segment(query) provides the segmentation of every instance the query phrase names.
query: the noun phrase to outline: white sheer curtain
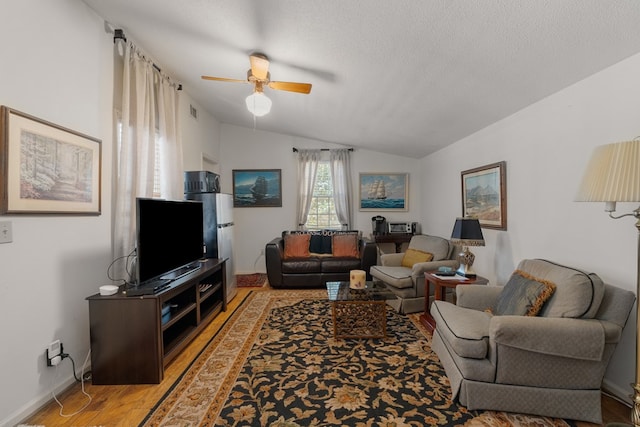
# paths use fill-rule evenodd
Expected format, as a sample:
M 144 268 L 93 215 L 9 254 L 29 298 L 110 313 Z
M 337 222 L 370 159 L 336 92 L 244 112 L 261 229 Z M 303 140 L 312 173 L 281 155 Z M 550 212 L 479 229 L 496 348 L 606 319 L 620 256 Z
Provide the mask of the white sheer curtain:
M 351 214 L 352 198 L 351 172 L 350 169 L 350 149 L 332 149 L 330 152 L 330 167 L 333 185 L 334 203 L 338 219 L 342 225 L 342 229 L 349 229 L 352 218 Z
M 182 199 L 182 150 L 180 138 L 178 114 L 178 92 L 174 84 L 164 75 L 130 42 L 117 41 L 124 52 L 122 76 L 122 101 L 119 111 L 118 141 L 116 151 L 115 215 L 113 243 L 114 259 L 126 256 L 132 252 L 135 246 L 135 197 L 152 197 L 154 193 L 154 181 L 156 166 L 160 172 L 159 176 L 160 197 L 171 199 Z M 126 263 L 120 262 L 115 264 L 112 278 L 126 278 Z
M 321 157 L 321 150 L 317 149 L 300 149 L 297 154 L 298 160 L 298 200 L 297 209 L 298 229 L 304 229 L 306 222 L 312 199 L 318 165 Z

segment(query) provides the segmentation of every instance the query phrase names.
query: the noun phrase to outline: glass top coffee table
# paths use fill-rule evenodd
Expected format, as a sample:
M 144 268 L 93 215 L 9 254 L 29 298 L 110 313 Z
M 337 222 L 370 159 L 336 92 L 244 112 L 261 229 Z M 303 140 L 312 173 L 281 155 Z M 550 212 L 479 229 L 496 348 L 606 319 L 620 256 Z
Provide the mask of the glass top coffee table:
M 381 283 L 366 282 L 364 289 L 351 289 L 349 281 L 343 282 L 327 282 L 326 284 L 329 302 L 331 300 L 334 338 L 386 338 L 386 300 L 398 298 Z

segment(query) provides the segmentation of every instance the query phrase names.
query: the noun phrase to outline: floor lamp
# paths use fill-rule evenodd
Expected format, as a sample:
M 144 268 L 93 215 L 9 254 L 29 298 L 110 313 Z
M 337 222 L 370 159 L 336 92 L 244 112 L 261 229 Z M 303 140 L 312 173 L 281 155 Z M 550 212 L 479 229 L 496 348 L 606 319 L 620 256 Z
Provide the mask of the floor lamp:
M 640 293 L 640 207 L 631 212 L 617 216 L 612 215 L 616 208 L 616 202 L 640 202 L 640 140 L 636 140 L 610 144 L 597 147 L 594 151 L 583 178 L 576 201 L 605 202 L 605 212 L 609 213 L 610 218 L 617 219 L 629 216 L 636 218 L 636 227 L 638 231 L 638 244 L 637 253 L 638 261 L 636 275 L 636 299 Z M 640 329 L 640 312 L 637 306 L 636 315 L 636 363 L 635 382 L 631 384 L 634 390 L 633 405 L 631 420 L 634 426 L 640 427 L 640 337 L 638 333 Z

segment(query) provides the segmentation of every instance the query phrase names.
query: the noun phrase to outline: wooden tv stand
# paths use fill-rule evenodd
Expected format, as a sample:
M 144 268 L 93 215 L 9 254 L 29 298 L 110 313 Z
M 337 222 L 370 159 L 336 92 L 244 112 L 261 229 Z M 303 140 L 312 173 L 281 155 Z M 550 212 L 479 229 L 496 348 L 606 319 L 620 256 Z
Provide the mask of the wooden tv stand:
M 190 343 L 205 326 L 222 311 L 226 311 L 225 293 L 226 287 L 225 259 L 206 259 L 199 269 L 171 282 L 167 288 L 157 294 L 129 297 L 122 288 L 116 295 L 106 296 L 96 294 L 87 298 L 89 305 L 92 383 L 96 385 L 119 384 L 156 384 L 162 381 L 165 366 Z M 162 307 L 172 307 L 168 313 L 162 316 Z

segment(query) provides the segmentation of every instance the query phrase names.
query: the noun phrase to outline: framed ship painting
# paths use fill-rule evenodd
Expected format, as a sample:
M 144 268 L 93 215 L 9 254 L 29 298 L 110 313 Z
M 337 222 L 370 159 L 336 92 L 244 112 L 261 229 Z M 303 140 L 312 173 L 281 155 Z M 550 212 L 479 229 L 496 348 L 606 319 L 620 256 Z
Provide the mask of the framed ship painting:
M 495 163 L 461 172 L 462 196 L 463 217 L 469 217 L 478 219 L 482 227 L 500 230 L 507 230 L 507 224 L 506 174 L 506 162 L 503 161 Z
M 99 215 L 101 211 L 101 141 L 91 137 L 4 106 L 0 110 L 0 214 L 58 214 Z
M 281 169 L 243 169 L 241 170 L 232 170 L 233 182 L 233 203 L 234 207 L 282 207 L 282 192 Z
M 409 187 L 408 183 L 409 173 L 360 173 L 359 180 L 359 211 L 408 211 L 408 195 Z

